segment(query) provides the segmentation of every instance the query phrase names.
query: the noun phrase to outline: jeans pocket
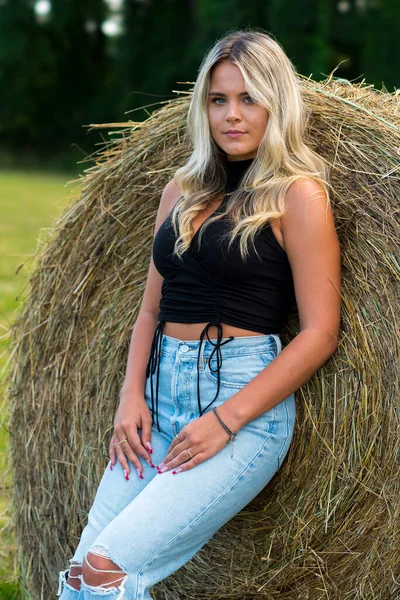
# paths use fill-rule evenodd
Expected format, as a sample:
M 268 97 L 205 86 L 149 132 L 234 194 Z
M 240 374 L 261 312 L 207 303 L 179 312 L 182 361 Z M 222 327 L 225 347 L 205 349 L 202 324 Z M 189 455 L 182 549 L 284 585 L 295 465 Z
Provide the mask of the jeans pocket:
M 274 358 L 276 354 L 274 350 L 268 350 L 268 351 L 248 353 L 246 354 L 226 355 L 222 357 L 220 368 L 220 385 L 224 387 L 239 389 L 243 387 L 249 383 Z M 218 381 L 218 363 L 217 358 L 215 355 L 210 359 L 206 358 L 204 371 L 207 378 L 217 385 Z

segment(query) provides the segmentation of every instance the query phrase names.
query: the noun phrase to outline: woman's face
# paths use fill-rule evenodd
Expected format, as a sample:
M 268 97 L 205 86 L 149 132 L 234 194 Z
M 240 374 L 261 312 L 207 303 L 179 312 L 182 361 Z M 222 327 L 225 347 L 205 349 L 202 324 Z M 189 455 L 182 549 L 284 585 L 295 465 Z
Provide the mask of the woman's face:
M 246 91 L 243 77 L 239 68 L 229 60 L 224 60 L 213 67 L 210 82 L 210 92 L 208 100 L 208 112 L 211 134 L 217 145 L 226 152 L 228 160 L 242 160 L 255 157 L 259 145 L 263 137 L 268 120 L 268 113 L 266 109 L 253 101 Z M 236 136 L 231 136 L 226 132 L 230 130 L 237 130 L 243 133 Z

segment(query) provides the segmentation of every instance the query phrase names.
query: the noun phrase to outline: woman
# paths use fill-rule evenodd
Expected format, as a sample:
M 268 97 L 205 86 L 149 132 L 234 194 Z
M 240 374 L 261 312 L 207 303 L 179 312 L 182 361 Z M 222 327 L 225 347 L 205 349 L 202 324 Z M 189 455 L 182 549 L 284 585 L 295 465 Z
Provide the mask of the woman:
M 60 572 L 59 593 L 63 600 L 80 598 L 151 599 L 149 588 L 172 573 L 189 560 L 216 531 L 244 507 L 268 484 L 283 462 L 292 440 L 296 411 L 294 394 L 336 350 L 340 324 L 340 249 L 329 199 L 325 162 L 303 143 L 305 111 L 294 67 L 278 43 L 259 30 L 233 31 L 217 42 L 202 61 L 187 118 L 193 150 L 191 156 L 164 189 L 157 214 L 152 258 L 142 304 L 132 335 L 125 378 L 110 444 L 110 461 L 103 476 L 70 568 Z M 300 332 L 282 351 L 280 331 L 295 301 L 299 312 Z

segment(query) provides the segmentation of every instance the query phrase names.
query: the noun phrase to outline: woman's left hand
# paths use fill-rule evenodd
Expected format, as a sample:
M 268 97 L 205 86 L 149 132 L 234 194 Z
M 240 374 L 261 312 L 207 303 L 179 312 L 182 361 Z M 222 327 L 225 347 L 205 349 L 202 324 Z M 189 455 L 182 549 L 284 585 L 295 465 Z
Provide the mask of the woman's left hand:
M 168 449 L 166 457 L 157 467 L 159 471 L 164 472 L 173 469 L 173 474 L 188 470 L 210 458 L 223 449 L 230 439 L 229 434 L 225 431 L 214 412 L 211 410 L 200 417 L 190 422 L 180 431 L 179 435 L 181 442 L 176 436 Z M 187 447 L 190 451 L 192 458 L 190 458 Z

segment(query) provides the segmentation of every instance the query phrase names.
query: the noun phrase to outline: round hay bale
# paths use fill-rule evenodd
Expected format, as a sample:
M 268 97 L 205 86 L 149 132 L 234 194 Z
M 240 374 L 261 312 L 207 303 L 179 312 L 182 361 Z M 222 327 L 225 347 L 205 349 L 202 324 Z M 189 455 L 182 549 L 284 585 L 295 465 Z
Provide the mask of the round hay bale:
M 331 165 L 332 203 L 342 251 L 342 329 L 337 351 L 296 394 L 297 420 L 293 442 L 282 467 L 262 493 L 222 529 L 186 565 L 151 590 L 156 599 L 174 600 L 335 599 L 390 600 L 400 596 L 399 498 L 400 494 L 399 336 L 399 298 L 400 96 L 330 77 L 322 83 L 300 78 L 309 115 L 306 142 Z M 11 407 L 10 429 L 14 480 L 14 519 L 23 584 L 33 599 L 55 597 L 59 570 L 64 569 L 77 544 L 108 458 L 108 446 L 124 377 L 130 336 L 140 304 L 150 259 L 155 217 L 163 187 L 191 153 L 185 137 L 186 116 L 191 94 L 185 93 L 156 110 L 144 123 L 96 124 L 95 128 L 118 127 L 121 135 L 107 143 L 94 156 L 94 165 L 86 170 L 81 192 L 56 223 L 30 277 L 30 293 L 12 327 L 11 360 L 7 391 Z M 285 346 L 299 331 L 298 314 L 291 314 L 281 337 Z

